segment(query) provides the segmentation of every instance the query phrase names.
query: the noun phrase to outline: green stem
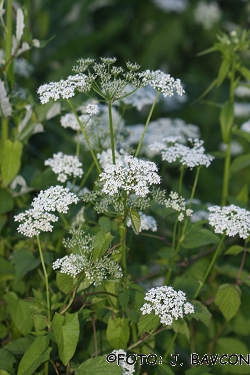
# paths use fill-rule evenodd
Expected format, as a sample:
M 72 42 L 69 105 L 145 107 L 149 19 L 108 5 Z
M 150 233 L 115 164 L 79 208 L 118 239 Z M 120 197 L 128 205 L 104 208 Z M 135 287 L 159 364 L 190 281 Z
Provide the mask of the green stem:
M 176 339 L 178 334 L 179 333 L 175 332 L 174 336 L 173 336 L 171 341 L 166 352 L 163 357 L 165 359 L 166 359 Z
M 189 207 L 191 207 L 195 192 L 199 176 L 200 168 L 202 167 L 198 167 L 196 173 L 194 183 L 192 189 L 190 200 Z
M 92 148 L 85 130 L 81 121 L 80 120 L 78 115 L 70 100 L 68 98 L 67 101 L 76 117 L 78 123 L 80 127 L 87 144 L 91 154 L 94 161 L 99 174 L 102 172 L 95 154 Z
M 94 161 L 93 161 L 88 170 L 84 175 L 84 177 L 81 182 L 79 188 L 79 190 L 83 187 L 88 178 L 94 167 L 95 163 Z
M 219 244 L 216 250 L 209 266 L 204 277 L 203 278 L 202 283 L 201 281 L 195 293 L 193 298 L 196 299 L 209 274 L 220 252 L 222 244 L 225 238 L 226 234 L 223 234 L 223 235 Z
M 45 279 L 46 294 L 47 308 L 47 316 L 48 328 L 50 328 L 51 323 L 51 319 L 50 302 L 49 288 L 48 279 L 48 275 L 45 264 L 42 250 L 39 236 L 37 234 L 37 240 L 39 252 L 40 257 L 42 265 L 44 275 Z
M 230 172 L 231 154 L 231 140 L 230 140 L 227 145 L 226 156 L 225 154 L 224 171 L 223 182 L 222 195 L 222 199 L 221 204 L 222 206 L 226 205 L 228 197 L 229 184 L 230 176 Z
M 115 144 L 113 128 L 112 111 L 112 104 L 109 100 L 108 102 L 108 111 L 109 117 L 110 133 L 111 141 L 112 157 L 112 161 L 114 165 L 115 163 Z
M 135 157 L 137 157 L 141 148 L 143 140 L 147 130 L 151 117 L 155 107 L 157 101 L 160 94 L 160 92 L 157 92 L 157 94 L 152 105 L 147 119 L 146 122 L 142 135 L 137 148 L 135 155 Z
M 70 227 L 70 226 L 63 215 L 61 215 L 63 214 L 59 212 L 59 215 L 65 225 L 65 226 L 68 230 Z
M 183 180 L 184 172 L 184 168 L 185 168 L 182 164 L 180 167 L 180 172 L 179 187 L 179 195 L 183 194 L 182 193 Z

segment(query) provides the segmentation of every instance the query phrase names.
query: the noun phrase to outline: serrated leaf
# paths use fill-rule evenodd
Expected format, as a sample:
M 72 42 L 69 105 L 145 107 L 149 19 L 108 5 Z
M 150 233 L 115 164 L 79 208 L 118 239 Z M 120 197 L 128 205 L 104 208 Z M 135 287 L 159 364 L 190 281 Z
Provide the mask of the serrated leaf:
M 110 317 L 109 319 L 107 328 L 106 333 L 106 337 L 109 344 L 115 349 L 126 349 L 129 338 L 130 333 L 129 326 L 129 320 L 125 317 L 113 319 L 113 317 Z
M 40 259 L 36 259 L 34 255 L 29 251 L 22 249 L 21 250 L 15 251 L 13 255 L 13 262 L 15 266 L 16 276 L 15 281 L 16 283 L 20 281 L 23 276 L 28 272 L 36 268 L 37 268 L 40 263 Z
M 179 319 L 177 320 L 173 320 L 172 326 L 173 330 L 177 333 L 181 333 L 181 334 L 185 335 L 189 342 L 190 338 L 190 334 L 189 329 L 185 320 L 183 319 Z
M 237 354 L 242 355 L 247 360 L 249 354 L 249 349 L 244 342 L 236 338 L 228 337 L 225 337 L 217 339 L 214 349 L 214 353 L 218 353 L 220 356 L 226 353 L 225 363 L 231 354 Z M 242 364 L 232 365 L 230 363 L 226 364 L 226 363 L 222 366 L 219 362 L 217 367 L 221 373 L 228 374 L 242 374 L 249 375 L 249 366 L 242 361 Z M 232 364 L 235 360 L 235 355 L 231 358 Z
M 244 251 L 244 247 L 243 246 L 235 245 L 233 246 L 232 246 L 228 249 L 227 250 L 224 254 L 225 255 L 237 255 L 243 251 Z
M 4 117 L 8 117 L 11 116 L 12 112 L 11 104 L 10 104 L 4 84 L 4 83 L 1 79 L 0 81 L 0 110 L 1 112 Z
M 20 168 L 21 163 L 21 159 L 23 144 L 18 141 L 17 140 L 13 142 L 7 139 L 4 142 L 2 152 L 1 171 L 3 183 L 6 186 L 11 182 L 18 172 Z
M 0 190 L 0 203 L 1 201 L 0 208 L 0 215 L 2 215 L 12 210 L 14 206 L 14 201 L 12 197 L 8 191 L 4 190 Z
M 94 375 L 92 374 L 99 375 L 122 375 L 122 368 L 115 363 L 111 363 L 107 362 L 106 357 L 106 355 L 94 358 L 90 358 L 80 365 L 76 372 L 76 375 Z
M 219 288 L 216 294 L 215 299 L 215 303 L 219 308 L 226 320 L 228 321 L 233 318 L 236 314 L 239 308 L 241 301 L 241 297 L 240 299 L 241 293 L 240 289 L 238 286 L 227 284 L 222 284 Z
M 3 370 L 8 372 L 9 373 L 14 375 L 14 372 L 13 365 L 16 361 L 15 357 L 8 351 L 4 349 L 0 349 L 0 370 Z
M 151 314 L 146 314 L 141 316 L 138 323 L 138 332 L 139 336 L 147 332 L 149 333 L 156 330 L 160 323 L 160 318 L 153 313 L 149 313 Z
M 52 323 L 52 328 L 55 340 L 57 344 L 59 356 L 64 365 L 66 366 L 71 358 L 72 358 L 75 352 L 77 346 L 80 330 L 78 318 L 78 314 L 69 314 L 66 312 L 65 316 L 55 313 Z
M 33 326 L 33 322 L 30 315 L 31 312 L 30 307 L 30 302 L 24 301 L 25 300 L 20 300 L 17 295 L 13 292 L 9 292 L 5 294 L 4 298 L 7 304 L 8 311 L 16 327 L 23 335 L 27 335 L 31 330 Z
M 250 153 L 246 153 L 248 154 L 241 155 L 235 158 L 232 163 L 231 166 L 231 174 L 235 173 L 245 168 L 250 166 Z
M 194 313 L 189 316 L 186 317 L 189 319 L 193 318 L 195 319 L 202 322 L 202 323 L 208 327 L 209 327 L 212 315 L 207 308 L 207 307 L 200 302 L 195 300 L 192 300 L 192 304 L 194 305 Z
M 18 368 L 18 372 L 17 375 L 33 375 L 36 369 L 43 363 L 49 360 L 52 348 L 49 347 L 49 343 L 50 341 L 48 337 L 42 336 L 38 336 L 34 341 L 27 350 L 22 358 Z
M 230 137 L 231 129 L 233 124 L 234 116 L 234 104 L 230 102 L 226 102 L 222 109 L 220 113 L 220 122 L 222 137 L 224 143 L 228 144 L 229 140 L 230 142 Z
M 134 231 L 135 229 L 136 234 L 139 234 L 140 231 L 141 221 L 139 213 L 134 209 L 132 207 L 129 212 L 129 214 L 133 227 Z
M 58 272 L 56 275 L 56 281 L 58 289 L 65 294 L 67 294 L 71 291 L 73 290 L 74 284 L 74 279 L 72 276 Z
M 115 236 L 112 236 L 110 232 L 108 232 L 101 230 L 96 235 L 94 239 L 93 246 L 93 252 L 92 252 L 94 261 L 95 260 L 98 259 L 100 259 L 103 254 L 107 251 L 111 242 L 114 237 Z
M 218 244 L 220 240 L 219 236 L 215 234 L 211 231 L 207 229 L 203 228 L 198 228 L 198 229 L 190 231 L 186 236 L 183 242 L 182 241 L 182 246 L 189 249 L 196 248 L 210 244 Z

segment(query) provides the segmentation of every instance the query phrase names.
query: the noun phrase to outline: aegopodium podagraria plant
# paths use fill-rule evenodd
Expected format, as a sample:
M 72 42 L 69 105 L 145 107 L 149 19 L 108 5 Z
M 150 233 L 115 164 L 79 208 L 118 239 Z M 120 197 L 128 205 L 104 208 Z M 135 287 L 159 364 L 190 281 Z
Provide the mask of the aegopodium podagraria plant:
M 43 297 L 35 291 L 42 316 L 46 318 L 48 333 L 44 326 L 35 339 L 46 341 L 46 358 L 35 367 L 44 364 L 44 375 L 52 373 L 82 374 L 86 370 L 98 374 L 114 370 L 118 375 L 117 368 L 106 362 L 105 355 L 115 349 L 114 355 L 123 354 L 130 351 L 140 353 L 153 344 L 159 353 L 164 345 L 166 359 L 176 339 L 176 350 L 187 351 L 187 344 L 177 335 L 191 336 L 195 346 L 196 328 L 188 322 L 193 318 L 208 325 L 211 318 L 209 303 L 205 303 L 210 285 L 200 297 L 201 301 L 195 301 L 207 279 L 222 248 L 226 234 L 239 236 L 247 241 L 250 226 L 248 212 L 235 206 L 223 207 L 211 206 L 209 219 L 191 222 L 192 206 L 198 182 L 199 171 L 203 167 L 209 167 L 214 157 L 206 153 L 198 126 L 187 125 L 180 119 L 151 119 L 157 102 L 160 96 L 182 95 L 184 91 L 180 81 L 159 70 L 141 70 L 139 64 L 128 62 L 125 68 L 116 65 L 116 58 L 101 58 L 101 63 L 91 59 L 80 59 L 68 79 L 43 85 L 38 90 L 41 102 L 45 104 L 52 100 L 62 100 L 69 105 L 70 113 L 63 113 L 60 122 L 69 139 L 76 141 L 75 155 L 67 155 L 59 151 L 45 161 L 45 165 L 50 166 L 61 184 L 65 184 L 69 189 L 59 185 L 42 190 L 31 202 L 32 208 L 14 217 L 20 224 L 17 231 L 29 237 L 33 237 L 34 252 L 37 243 L 43 270 L 42 280 L 45 284 L 46 302 L 41 301 Z M 137 108 L 145 122 L 144 129 L 126 125 L 126 112 L 130 107 Z M 190 270 L 193 264 L 211 256 L 212 249 L 207 246 L 219 245 L 202 275 L 203 262 L 199 273 Z M 161 286 L 148 290 L 143 301 L 145 292 L 140 281 L 160 276 Z M 149 126 L 152 139 L 148 154 L 142 146 Z M 188 185 L 184 188 L 184 171 L 190 173 Z M 236 281 L 238 287 L 245 258 L 244 257 Z M 178 184 L 174 171 L 176 164 L 180 171 Z M 191 169 L 195 169 L 194 183 L 190 184 Z M 211 224 L 222 237 L 211 233 Z M 146 371 L 138 365 L 135 370 L 139 374 Z M 147 262 L 156 268 L 151 274 Z M 212 290 L 215 295 L 217 283 L 213 282 Z M 140 101 L 141 95 L 147 92 L 144 100 Z M 69 230 L 71 237 L 63 240 Z M 186 301 L 193 296 L 192 304 Z M 150 144 L 148 135 L 145 144 Z M 49 252 L 50 258 L 43 253 Z M 159 346 L 159 340 L 165 344 Z M 63 221 L 58 220 L 57 213 Z

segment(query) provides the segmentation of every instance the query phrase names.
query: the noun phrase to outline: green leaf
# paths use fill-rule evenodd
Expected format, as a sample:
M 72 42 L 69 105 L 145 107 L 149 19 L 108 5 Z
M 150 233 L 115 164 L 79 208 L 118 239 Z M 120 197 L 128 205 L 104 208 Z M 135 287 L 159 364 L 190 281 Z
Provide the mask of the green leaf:
M 2 153 L 1 171 L 3 183 L 6 186 L 11 182 L 18 172 L 20 168 L 21 162 L 22 149 L 23 147 L 21 142 L 17 141 L 17 140 L 13 142 L 7 139 L 4 141 Z
M 230 60 L 224 59 L 221 64 L 220 67 L 217 79 L 217 89 L 220 86 L 226 77 L 229 71 L 230 66 L 231 64 Z
M 76 372 L 76 375 L 94 375 L 92 374 L 99 375 L 122 375 L 122 368 L 115 363 L 108 363 L 105 357 L 106 356 L 99 356 L 101 357 L 91 358 L 87 360 L 82 364 L 81 364 Z
M 13 255 L 13 262 L 15 266 L 16 275 L 15 282 L 16 282 L 20 281 L 23 276 L 28 272 L 36 268 L 40 263 L 40 259 L 36 259 L 33 254 L 29 251 L 21 249 L 22 250 L 15 251 Z
M 4 370 L 14 375 L 14 372 L 13 365 L 16 361 L 14 356 L 8 351 L 4 349 L 0 349 L 0 370 Z
M 179 319 L 177 320 L 173 320 L 172 326 L 173 330 L 177 333 L 181 333 L 181 334 L 185 335 L 189 342 L 190 338 L 190 334 L 189 329 L 185 320 L 183 319 Z
M 157 375 L 175 375 L 170 366 L 164 364 L 161 364 L 157 365 Z
M 231 128 L 232 128 L 234 117 L 234 107 L 233 103 L 227 102 L 226 102 L 222 109 L 220 113 L 220 122 L 222 137 L 223 142 L 227 144 L 229 143 L 230 139 Z
M 241 293 L 240 289 L 238 286 L 227 284 L 222 284 L 219 288 L 216 294 L 215 299 L 215 303 L 219 308 L 226 320 L 228 321 L 235 316 L 239 308 L 241 301 L 241 297 L 240 299 Z
M 80 331 L 78 318 L 78 314 L 70 314 L 66 312 L 65 316 L 55 313 L 52 323 L 52 328 L 54 335 L 55 340 L 57 344 L 59 356 L 64 365 L 66 366 L 71 358 L 72 358 L 75 352 L 77 345 Z
M 246 184 L 248 183 L 244 184 L 241 190 L 238 194 L 236 198 L 238 200 L 244 203 L 245 204 L 249 203 L 248 202 L 248 184 Z
M 245 67 L 240 67 L 238 70 L 246 80 L 250 80 L 250 70 Z
M 24 354 L 28 349 L 33 342 L 34 341 L 34 337 L 29 335 L 30 336 L 23 337 L 13 341 L 9 342 L 4 348 L 13 354 L 19 356 Z
M 48 361 L 50 357 L 50 353 L 52 349 L 49 345 L 49 338 L 45 336 L 38 336 L 30 346 L 22 358 L 18 368 L 18 372 L 17 375 L 33 375 L 35 370 L 43 363 L 46 361 Z
M 200 302 L 195 300 L 192 300 L 192 304 L 194 305 L 194 313 L 187 316 L 188 319 L 192 319 L 193 318 L 201 322 L 208 327 L 209 327 L 212 315 L 207 308 L 207 307 Z
M 2 215 L 12 210 L 14 206 L 14 200 L 8 191 L 4 190 L 0 190 L 0 203 L 1 201 L 0 210 L 0 215 Z
M 58 289 L 65 294 L 67 294 L 73 290 L 74 286 L 74 279 L 72 276 L 58 272 L 56 275 L 56 281 Z
M 119 291 L 118 297 L 120 304 L 123 309 L 126 309 L 129 301 L 130 295 L 130 289 L 128 288 L 121 288 Z
M 250 166 L 250 153 L 246 153 L 248 154 L 241 155 L 235 158 L 232 163 L 231 166 L 231 174 L 235 173 L 245 168 Z
M 101 230 L 96 235 L 94 239 L 93 246 L 93 252 L 92 252 L 94 261 L 95 260 L 98 259 L 100 259 L 103 254 L 107 251 L 111 242 L 114 237 L 115 236 L 112 236 L 110 232 L 108 232 Z
M 16 327 L 23 335 L 27 335 L 31 330 L 33 326 L 33 322 L 31 317 L 30 314 L 31 313 L 30 306 L 31 306 L 30 302 L 18 299 L 18 296 L 13 292 L 7 292 L 9 293 L 5 294 L 4 298 L 7 304 L 8 311 Z
M 129 326 L 129 320 L 125 317 L 113 319 L 111 316 L 109 319 L 107 328 L 106 333 L 106 337 L 109 344 L 115 349 L 126 349 L 129 338 L 130 333 Z
M 235 245 L 233 246 L 232 246 L 223 254 L 226 255 L 237 255 L 243 251 L 244 251 L 244 247 L 243 246 Z
M 13 265 L 7 260 L 1 257 L 0 258 L 0 281 L 11 280 L 15 278 L 15 271 Z
M 10 103 L 9 98 L 7 95 L 7 94 L 4 83 L 1 79 L 0 82 L 0 114 L 2 118 L 2 114 L 4 117 L 8 117 L 11 116 L 12 112 L 11 104 Z
M 195 230 L 191 230 L 186 236 L 183 242 L 182 241 L 182 246 L 189 249 L 196 248 L 210 244 L 218 244 L 220 240 L 220 238 L 210 230 L 202 228 L 200 228 Z
M 150 333 L 156 330 L 160 323 L 160 318 L 153 313 L 149 313 L 151 314 L 146 314 L 141 316 L 138 323 L 138 332 L 139 336 L 140 336 L 146 332 Z
M 139 234 L 141 223 L 140 215 L 139 214 L 135 209 L 131 208 L 129 211 L 129 215 L 134 229 L 136 234 Z
M 225 337 L 217 339 L 216 344 L 214 348 L 214 353 L 218 353 L 220 355 L 226 354 L 227 356 L 224 360 L 226 362 L 231 354 L 238 354 L 242 356 L 247 359 L 249 351 L 249 349 L 241 340 L 234 338 L 228 337 Z M 220 374 L 242 374 L 249 375 L 249 365 L 246 365 L 243 360 L 241 365 L 239 364 L 235 365 L 227 364 L 221 365 L 219 362 L 216 366 Z M 236 359 L 234 355 L 231 359 L 232 363 Z
M 210 371 L 211 369 L 206 366 L 206 368 L 203 367 L 205 366 L 197 366 L 190 369 L 189 369 L 185 371 L 185 375 L 210 375 Z

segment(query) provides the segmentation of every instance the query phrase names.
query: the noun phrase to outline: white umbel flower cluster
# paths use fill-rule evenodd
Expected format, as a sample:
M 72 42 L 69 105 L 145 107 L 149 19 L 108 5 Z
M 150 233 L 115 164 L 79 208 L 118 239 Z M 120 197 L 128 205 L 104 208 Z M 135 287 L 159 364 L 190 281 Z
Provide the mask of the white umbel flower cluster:
M 41 103 L 43 104 L 47 103 L 51 99 L 55 100 L 64 99 L 69 99 L 75 95 L 75 90 L 82 92 L 87 92 L 90 90 L 91 86 L 89 82 L 88 77 L 84 74 L 79 73 L 74 75 L 69 76 L 66 80 L 61 80 L 57 82 L 51 82 L 48 84 L 44 84 L 40 86 L 37 92 L 39 94 Z
M 66 213 L 69 209 L 68 205 L 76 202 L 80 199 L 68 190 L 70 189 L 63 188 L 62 186 L 56 186 L 40 192 L 38 196 L 33 200 L 32 204 L 31 204 L 33 208 L 17 215 L 14 218 L 14 220 L 23 223 L 17 228 L 18 232 L 19 232 L 28 237 L 32 237 L 41 233 L 39 232 L 45 232 L 52 231 L 53 227 L 50 222 L 55 222 L 59 219 L 53 214 L 49 214 L 50 211 L 54 212 L 55 211 Z
M 76 131 L 78 131 L 80 130 L 80 126 L 74 113 L 68 113 L 64 115 L 60 118 L 60 120 L 61 126 L 65 128 L 70 128 Z M 84 114 L 83 114 L 79 116 L 79 119 L 83 125 L 88 121 L 89 117 L 88 115 Z
M 171 191 L 171 192 L 168 199 L 165 201 L 166 208 L 171 208 L 176 211 L 179 212 L 180 212 L 177 219 L 180 221 L 184 221 L 183 220 L 186 214 L 186 216 L 191 216 L 193 212 L 194 211 L 190 209 L 186 209 L 186 203 L 184 198 L 178 195 L 178 193 Z
M 143 212 L 139 211 L 140 221 L 140 225 L 139 232 L 143 231 L 144 230 L 150 230 L 154 232 L 158 231 L 157 230 L 157 223 L 153 216 L 147 215 L 146 216 Z M 127 221 L 127 226 L 130 227 L 132 226 L 131 220 L 129 217 Z
M 90 115 L 90 116 L 98 114 L 99 111 L 98 106 L 99 105 L 93 104 L 87 104 L 86 109 L 86 113 Z
M 129 156 L 124 156 L 122 161 L 118 161 L 117 165 L 111 164 L 107 165 L 104 169 L 104 172 L 100 174 L 100 179 L 104 184 L 102 190 L 103 192 L 112 196 L 113 195 L 119 192 L 119 189 L 123 189 L 129 194 L 134 194 L 138 196 L 145 197 L 149 192 L 149 186 L 160 183 L 160 177 L 157 172 L 157 165 L 153 162 L 141 160 L 135 157 Z
M 176 291 L 170 286 L 160 286 L 162 287 L 151 288 L 146 294 L 144 300 L 147 301 L 140 309 L 142 311 L 142 315 L 149 314 L 153 311 L 156 315 L 160 317 L 160 323 L 167 325 L 172 325 L 173 319 L 184 318 L 184 315 L 190 314 L 194 313 L 194 306 L 190 303 L 186 301 L 186 295 L 182 290 Z
M 58 185 L 57 185 L 49 188 L 49 189 L 40 191 L 38 195 L 33 201 L 31 205 L 35 209 L 42 211 L 52 212 L 57 211 L 61 213 L 67 213 L 69 208 L 69 204 L 76 203 L 80 200 L 75 194 L 71 193 L 68 189 Z
M 217 23 L 218 23 L 222 15 L 222 13 L 217 2 L 213 1 L 208 2 L 201 0 L 203 1 L 198 2 L 198 4 L 194 11 L 194 19 L 195 23 L 200 24 L 205 28 L 203 29 L 209 30 Z
M 198 139 L 194 139 L 190 138 L 187 140 L 194 146 L 191 148 L 182 144 L 178 143 L 178 137 L 173 136 L 163 139 L 163 141 L 166 141 L 166 144 L 159 142 L 155 142 L 151 145 L 148 146 L 151 150 L 160 152 L 162 156 L 162 159 L 167 161 L 170 163 L 178 161 L 183 165 L 192 169 L 199 166 L 204 166 L 208 167 L 211 163 L 214 158 L 213 156 L 205 154 L 205 149 L 203 146 L 204 141 Z
M 61 152 L 56 153 L 58 154 L 53 154 L 53 158 L 47 159 L 44 164 L 51 167 L 53 172 L 58 175 L 57 180 L 63 183 L 64 182 L 69 178 L 67 177 L 73 176 L 74 178 L 78 177 L 82 177 L 83 174 L 82 165 L 77 156 L 67 155 L 66 155 Z
M 222 207 L 218 206 L 212 206 L 207 208 L 210 212 L 208 219 L 210 225 L 214 227 L 215 233 L 221 233 L 221 234 L 226 232 L 227 235 L 232 237 L 238 235 L 245 240 L 250 234 L 250 212 L 233 204 L 231 205 Z
M 14 218 L 14 220 L 23 223 L 18 226 L 18 232 L 28 237 L 32 237 L 40 234 L 40 232 L 52 232 L 53 227 L 50 222 L 55 222 L 59 219 L 56 216 L 47 212 L 42 211 L 35 209 L 29 209 L 31 210 L 27 210 L 23 213 L 18 214 Z
M 111 148 L 110 148 L 105 151 L 101 151 L 103 152 L 97 154 L 97 157 L 99 161 L 101 168 L 104 168 L 106 165 L 111 164 L 112 164 L 112 152 Z M 115 151 L 115 158 L 116 162 L 121 161 L 121 163 L 123 159 L 123 155 L 116 150 Z
M 164 73 L 163 71 L 159 70 L 153 71 L 147 70 L 145 71 L 144 71 L 139 74 L 142 79 L 142 82 L 146 85 L 148 84 L 158 91 L 162 93 L 164 97 L 169 96 L 173 96 L 175 92 L 179 95 L 182 96 L 185 92 L 181 84 L 181 83 L 180 79 L 175 79 L 169 74 Z

